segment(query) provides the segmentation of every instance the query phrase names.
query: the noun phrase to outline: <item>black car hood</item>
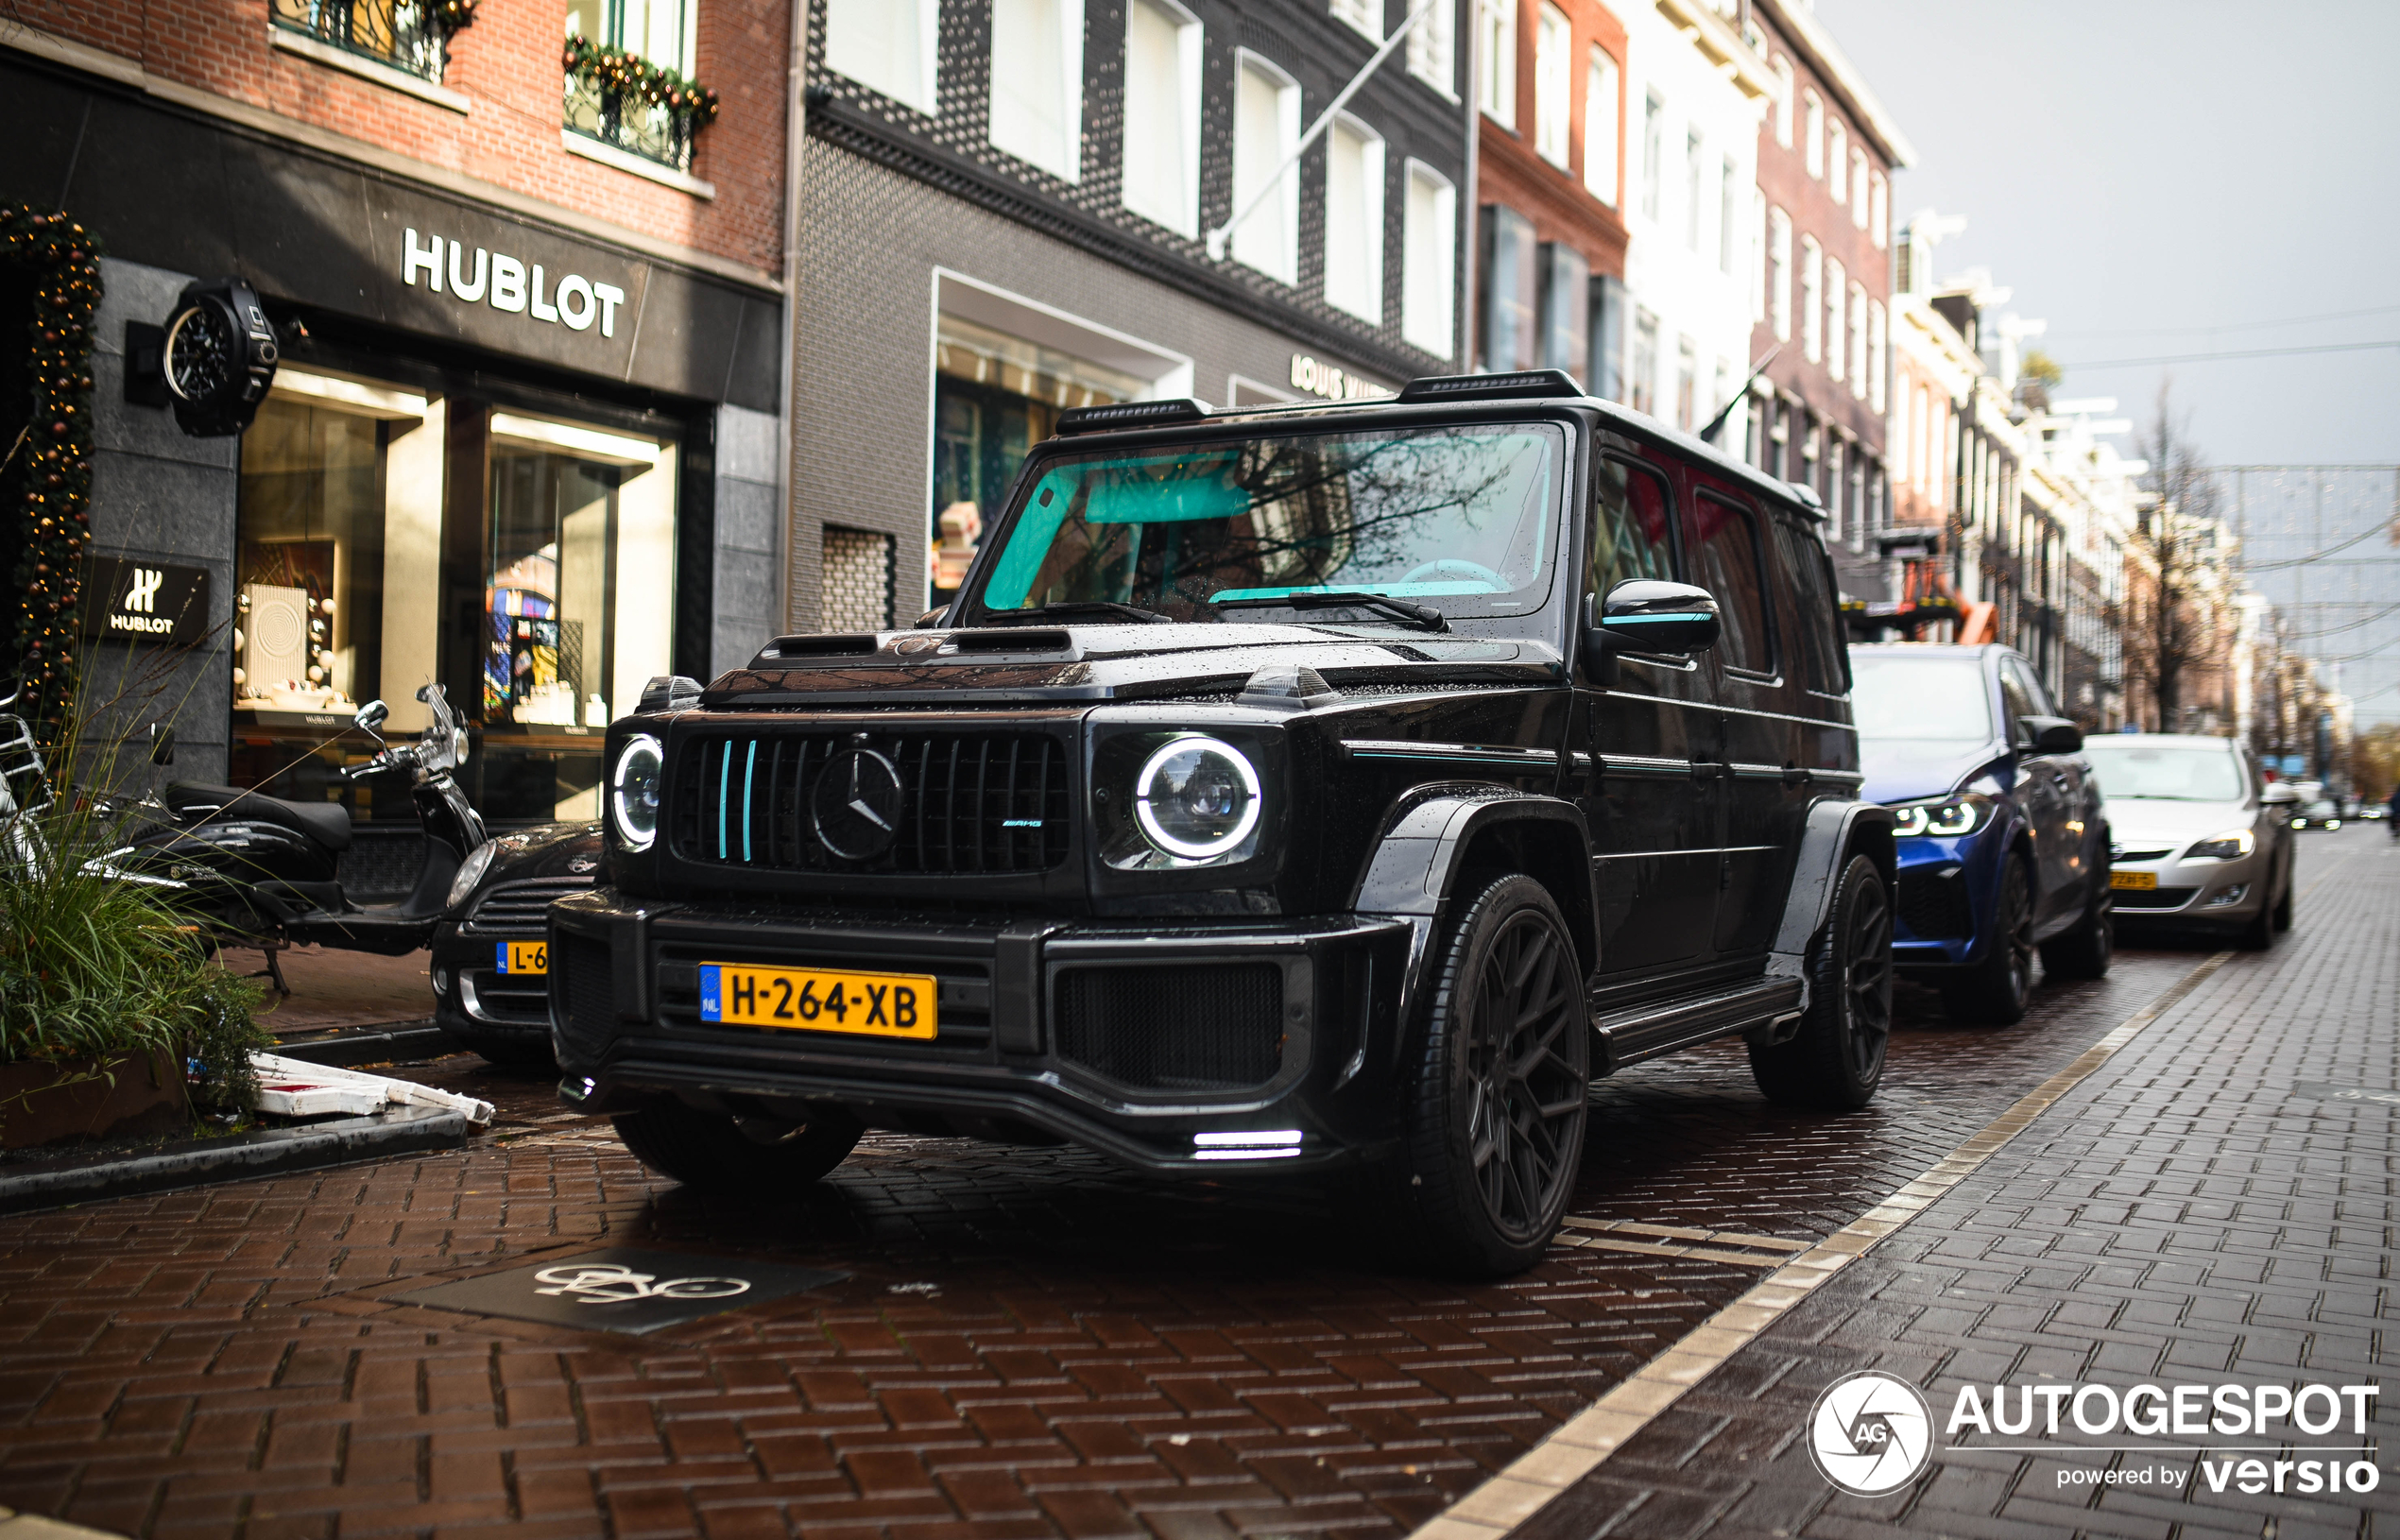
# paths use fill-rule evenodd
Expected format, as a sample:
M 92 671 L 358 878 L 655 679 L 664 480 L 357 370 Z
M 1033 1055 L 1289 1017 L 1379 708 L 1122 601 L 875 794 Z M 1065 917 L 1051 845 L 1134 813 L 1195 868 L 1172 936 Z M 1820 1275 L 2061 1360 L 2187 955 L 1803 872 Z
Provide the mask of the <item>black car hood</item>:
M 762 658 L 713 681 L 701 704 L 712 709 L 876 704 L 1009 705 L 1028 702 L 1159 698 L 1236 692 L 1258 670 L 1276 664 L 1306 663 L 1331 683 L 1421 681 L 1429 690 L 1462 683 L 1522 683 L 1560 677 L 1560 655 L 1541 642 L 1381 627 L 1255 625 L 1140 624 L 896 632 L 857 638 L 851 650 L 784 659 Z
M 482 884 L 544 878 L 594 877 L 602 855 L 602 826 L 597 822 L 553 823 L 494 836 L 495 856 Z

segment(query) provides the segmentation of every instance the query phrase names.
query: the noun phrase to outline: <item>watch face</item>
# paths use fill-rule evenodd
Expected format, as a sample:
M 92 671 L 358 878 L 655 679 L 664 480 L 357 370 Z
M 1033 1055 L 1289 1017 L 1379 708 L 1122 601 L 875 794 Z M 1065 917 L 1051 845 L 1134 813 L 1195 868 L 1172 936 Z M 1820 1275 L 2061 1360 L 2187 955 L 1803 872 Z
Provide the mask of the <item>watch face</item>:
M 184 310 L 171 322 L 163 347 L 164 372 L 170 388 L 183 401 L 197 403 L 223 398 L 245 372 L 240 343 L 231 324 L 219 308 L 201 302 Z

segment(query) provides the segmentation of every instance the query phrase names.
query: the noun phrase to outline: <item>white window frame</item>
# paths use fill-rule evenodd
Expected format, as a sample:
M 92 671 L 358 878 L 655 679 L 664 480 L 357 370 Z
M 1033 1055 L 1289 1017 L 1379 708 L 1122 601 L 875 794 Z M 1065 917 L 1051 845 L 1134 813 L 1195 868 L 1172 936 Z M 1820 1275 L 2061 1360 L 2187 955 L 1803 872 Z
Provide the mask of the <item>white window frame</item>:
M 1176 113 L 1182 184 L 1174 202 L 1152 197 L 1147 189 L 1139 194 L 1129 175 L 1121 181 L 1121 199 L 1127 210 L 1188 238 L 1197 238 L 1201 154 L 1204 31 L 1198 17 L 1176 0 L 1127 0 L 1126 78 L 1132 78 L 1132 9 L 1145 7 L 1160 14 L 1176 31 L 1178 98 Z M 1121 167 L 1131 166 L 1130 147 L 1142 126 L 1129 95 L 1124 115 L 1123 140 L 1126 149 L 1120 157 Z
M 1868 228 L 1870 221 L 1871 188 L 1868 160 L 1863 149 L 1854 145 L 1850 152 L 1849 175 L 1852 186 L 1852 218 L 1854 226 L 1862 231 Z
M 1827 256 L 1824 258 L 1823 287 L 1825 309 L 1824 362 L 1829 378 L 1838 382 L 1845 379 L 1847 339 L 1845 327 L 1847 277 L 1845 266 L 1839 259 Z
M 1037 0 L 1056 7 L 1060 100 L 1055 105 L 1061 132 L 1057 145 L 1039 145 L 1029 138 L 1020 139 L 1002 109 L 1003 83 L 1022 73 L 1003 55 L 1003 48 L 1036 47 L 1033 26 L 1006 26 L 1000 8 L 1020 0 L 993 0 L 987 138 L 992 146 L 1067 182 L 1080 182 L 1084 82 L 1085 0 Z
M 1563 170 L 1569 167 L 1571 157 L 1573 26 L 1564 12 L 1550 0 L 1542 0 L 1536 17 L 1534 98 L 1534 149 L 1542 158 Z
M 1879 299 L 1870 299 L 1867 303 L 1868 396 L 1871 409 L 1879 414 L 1887 409 L 1888 334 L 1886 308 Z
M 1646 92 L 1642 123 L 1641 212 L 1644 217 L 1654 223 L 1659 222 L 1661 202 L 1658 191 L 1663 179 L 1663 145 L 1666 105 L 1654 90 Z
M 1363 120 L 1346 112 L 1337 117 L 1326 135 L 1328 160 L 1324 260 L 1326 302 L 1380 328 L 1384 318 L 1385 226 L 1387 145 L 1384 139 Z M 1358 214 L 1363 236 L 1356 292 L 1344 294 L 1337 285 L 1337 233 L 1341 225 L 1332 203 L 1332 136 L 1345 130 L 1361 141 L 1362 207 Z
M 1379 43 L 1383 41 L 1382 15 L 1382 0 L 1329 0 L 1330 14 L 1371 41 Z
M 827 0 L 825 66 L 919 112 L 933 116 L 938 111 L 938 45 L 939 0 Z M 855 51 L 870 43 L 861 32 L 861 24 L 887 20 L 913 9 L 917 17 L 917 57 L 888 75 L 884 67 L 891 61 L 864 60 Z
M 1825 169 L 1824 149 L 1825 111 L 1822 99 L 1812 87 L 1803 90 L 1802 129 L 1804 134 L 1803 154 L 1805 169 L 1809 177 L 1822 180 Z
M 1685 140 L 1686 165 L 1683 180 L 1683 194 L 1687 201 L 1685 231 L 1687 248 L 1697 257 L 1705 248 L 1706 199 L 1701 196 L 1707 156 L 1706 141 L 1696 126 L 1688 126 Z
M 1862 283 L 1852 282 L 1848 289 L 1847 341 L 1849 384 L 1854 397 L 1863 401 L 1867 396 L 1869 385 L 1868 368 L 1867 295 Z
M 1824 255 L 1822 248 L 1812 235 L 1801 234 L 1800 240 L 1799 303 L 1803 356 L 1810 364 L 1820 363 L 1823 357 L 1824 297 Z
M 1826 126 L 1825 157 L 1829 197 L 1838 205 L 1847 201 L 1849 150 L 1847 128 L 1838 119 L 1831 119 Z
M 1774 335 L 1783 344 L 1791 341 L 1793 228 L 1787 211 L 1772 205 L 1767 212 L 1767 307 Z
M 1451 179 L 1412 158 L 1405 166 L 1402 297 L 1402 337 L 1409 344 L 1445 361 L 1455 357 L 1456 344 L 1457 194 Z M 1433 206 L 1430 216 L 1420 216 L 1414 193 L 1421 187 L 1431 193 Z
M 1794 77 L 1793 68 L 1789 59 L 1778 53 L 1772 63 L 1777 85 L 1774 109 L 1775 141 L 1781 148 L 1790 149 L 1793 145 Z
M 1726 154 L 1721 158 L 1718 207 L 1719 224 L 1719 268 L 1728 278 L 1737 272 L 1737 251 L 1740 242 L 1741 221 L 1737 200 L 1740 181 L 1740 169 L 1734 155 Z
M 1429 12 L 1412 30 L 1404 46 L 1408 73 L 1439 94 L 1445 100 L 1457 101 L 1454 0 L 1436 0 Z
M 1255 175 L 1268 175 L 1280 166 L 1280 184 L 1272 201 L 1282 214 L 1283 250 L 1268 251 L 1260 244 L 1267 239 L 1256 211 L 1231 232 L 1229 248 L 1233 259 L 1286 284 L 1298 283 L 1299 171 L 1291 162 L 1301 129 L 1301 89 L 1294 76 L 1247 47 L 1236 50 L 1233 211 L 1248 208 L 1260 186 L 1243 179 L 1240 101 L 1245 74 L 1256 74 L 1277 92 L 1278 138 L 1263 166 L 1256 166 Z
M 1476 84 L 1479 111 L 1505 128 L 1515 129 L 1517 117 L 1517 0 L 1477 0 L 1477 33 L 1479 78 Z
M 1869 228 L 1872 244 L 1878 249 L 1886 249 L 1889 244 L 1889 181 L 1883 171 L 1874 170 L 1870 176 L 1871 202 Z
M 1769 317 L 1768 310 L 1765 241 L 1768 219 L 1765 194 L 1753 183 L 1748 222 L 1744 232 L 1750 247 L 1751 265 L 1751 315 L 1754 326 L 1765 323 Z
M 1620 64 L 1600 45 L 1594 43 L 1588 52 L 1586 87 L 1583 180 L 1586 190 L 1603 204 L 1612 208 L 1618 207 L 1620 193 L 1620 153 L 1623 76 Z

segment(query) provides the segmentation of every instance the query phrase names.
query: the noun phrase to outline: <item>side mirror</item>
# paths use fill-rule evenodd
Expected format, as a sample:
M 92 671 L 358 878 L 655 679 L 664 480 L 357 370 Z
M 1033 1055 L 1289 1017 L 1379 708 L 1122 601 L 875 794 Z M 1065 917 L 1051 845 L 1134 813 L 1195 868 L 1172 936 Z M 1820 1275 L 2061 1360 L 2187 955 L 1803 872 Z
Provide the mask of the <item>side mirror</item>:
M 650 678 L 643 687 L 636 707 L 637 711 L 646 713 L 692 709 L 698 706 L 704 688 L 699 681 L 682 676 L 658 676 Z
M 1615 586 L 1600 605 L 1595 630 L 1600 645 L 1612 652 L 1688 654 L 1713 648 L 1722 634 L 1718 604 L 1708 590 L 1690 585 L 1653 579 L 1629 579 Z
M 2289 783 L 2278 782 L 2268 785 L 2261 796 L 2262 806 L 2290 806 L 2298 804 L 2301 799 L 2298 794 Z
M 355 725 L 360 728 L 370 733 L 376 733 L 388 718 L 390 711 L 387 703 L 379 698 L 368 703 L 358 710 L 354 718 Z
M 171 723 L 160 722 L 152 724 L 151 732 L 150 761 L 154 765 L 166 766 L 175 763 L 176 739 L 175 729 Z
M 2042 754 L 2068 754 L 2078 752 L 2083 747 L 2083 734 L 2079 726 L 2067 719 L 2035 715 L 2020 718 L 2024 734 L 2035 752 Z

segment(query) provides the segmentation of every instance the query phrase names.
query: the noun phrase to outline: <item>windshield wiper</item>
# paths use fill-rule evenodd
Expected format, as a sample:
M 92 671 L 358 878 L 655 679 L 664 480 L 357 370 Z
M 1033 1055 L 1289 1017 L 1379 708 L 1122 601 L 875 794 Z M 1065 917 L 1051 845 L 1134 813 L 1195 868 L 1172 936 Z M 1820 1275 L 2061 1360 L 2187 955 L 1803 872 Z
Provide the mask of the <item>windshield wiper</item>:
M 1067 601 L 1011 610 L 986 610 L 981 623 L 985 625 L 1005 625 L 1031 620 L 1047 620 L 1071 616 L 1110 616 L 1137 622 L 1174 624 L 1173 616 L 1116 601 Z
M 1255 596 L 1209 601 L 1217 609 L 1280 607 L 1303 610 L 1358 607 L 1375 611 L 1423 631 L 1448 631 L 1447 620 L 1440 609 L 1373 593 L 1360 592 L 1329 592 L 1310 590 L 1273 596 Z

